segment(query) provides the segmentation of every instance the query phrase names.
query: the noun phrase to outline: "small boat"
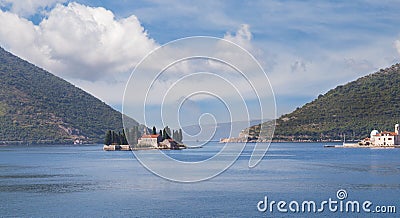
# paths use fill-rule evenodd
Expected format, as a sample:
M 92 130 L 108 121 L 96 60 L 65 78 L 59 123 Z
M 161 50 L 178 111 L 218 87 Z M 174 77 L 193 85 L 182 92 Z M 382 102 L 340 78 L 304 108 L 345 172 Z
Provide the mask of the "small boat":
M 341 145 L 324 145 L 324 148 L 332 148 L 345 147 L 345 136 L 344 134 L 343 144 Z

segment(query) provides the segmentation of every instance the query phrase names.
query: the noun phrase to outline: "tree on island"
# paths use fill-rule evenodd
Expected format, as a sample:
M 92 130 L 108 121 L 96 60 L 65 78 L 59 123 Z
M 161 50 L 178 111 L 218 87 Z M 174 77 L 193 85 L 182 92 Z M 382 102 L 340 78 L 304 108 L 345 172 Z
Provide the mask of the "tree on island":
M 126 137 L 125 131 L 123 128 L 122 134 L 120 136 L 120 141 L 122 145 L 128 145 L 129 144 Z
M 167 139 L 171 139 L 171 131 L 169 127 L 167 125 L 163 130 L 162 138 L 163 140 Z
M 108 130 L 106 133 L 105 139 L 104 142 L 105 145 L 127 145 L 128 143 L 126 137 L 124 129 L 121 134 L 121 132 L 116 133 L 115 131 Z
M 177 130 L 172 130 L 172 135 L 171 133 L 171 129 L 167 126 L 161 131 L 160 129 L 160 135 L 162 136 L 162 140 L 169 139 L 171 139 L 171 137 L 174 141 L 179 142 L 181 143 L 183 139 L 182 132 L 182 130 L 181 129 Z
M 154 125 L 152 129 L 153 131 L 153 135 L 156 135 L 157 133 L 156 127 Z
M 119 144 L 120 141 L 119 136 L 116 132 L 112 131 L 112 137 L 113 135 L 112 140 L 112 144 L 116 144 L 115 145 Z
M 167 125 L 166 127 L 166 135 L 167 133 L 166 137 L 167 139 L 171 139 L 171 130 Z
M 178 142 L 182 142 L 183 138 L 182 134 L 182 130 L 180 129 L 178 130 L 173 130 L 173 139 Z
M 166 131 L 166 130 L 165 127 L 162 131 L 161 137 L 162 135 L 162 140 L 163 140 L 167 139 L 166 134 L 167 136 Z
M 106 133 L 105 139 L 104 142 L 105 145 L 110 145 L 112 142 L 111 130 L 108 130 Z
M 181 142 L 182 144 L 183 138 L 182 129 L 179 129 L 178 132 L 178 142 Z
M 129 138 L 131 143 L 133 144 L 137 143 L 137 139 L 139 138 L 141 134 L 138 130 L 138 126 L 134 126 L 133 128 L 129 129 L 127 129 L 127 133 L 125 133 L 125 129 L 122 130 L 122 132 L 117 132 L 110 130 L 107 131 L 105 136 L 104 143 L 106 145 L 127 145 L 129 144 L 127 138 L 128 136 Z M 167 125 L 163 130 L 159 129 L 159 134 L 162 138 L 162 140 L 169 139 L 173 138 L 172 139 L 177 142 L 181 143 L 183 139 L 182 133 L 182 129 L 176 130 L 172 130 L 172 136 L 171 134 L 171 130 Z M 157 130 L 154 125 L 152 129 L 152 134 L 156 135 L 157 134 Z
M 182 142 L 183 138 L 182 134 L 182 130 L 180 129 L 178 130 L 176 130 L 175 137 L 174 139 L 178 142 Z

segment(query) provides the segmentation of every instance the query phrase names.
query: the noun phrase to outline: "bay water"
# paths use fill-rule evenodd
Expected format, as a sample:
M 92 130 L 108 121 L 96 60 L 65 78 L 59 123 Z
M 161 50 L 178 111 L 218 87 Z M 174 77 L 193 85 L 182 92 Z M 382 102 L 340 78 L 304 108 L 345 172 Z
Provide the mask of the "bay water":
M 140 164 L 132 152 L 126 151 L 107 152 L 102 150 L 102 145 L 46 145 L 24 146 L 0 146 L 0 217 L 264 217 L 321 216 L 336 217 L 341 216 L 364 217 L 397 217 L 400 210 L 400 182 L 400 149 L 380 149 L 324 148 L 322 143 L 273 143 L 261 163 L 254 168 L 248 168 L 248 161 L 252 151 L 252 144 L 248 144 L 246 149 L 231 167 L 216 177 L 202 182 L 190 183 L 182 183 L 165 180 L 155 175 Z M 176 156 L 189 161 L 196 161 L 209 158 L 222 147 L 217 142 L 211 142 L 199 149 L 189 149 L 176 151 L 163 151 L 172 156 Z M 295 201 L 301 205 L 305 201 L 314 201 L 319 209 L 322 201 L 337 200 L 337 210 L 332 212 L 326 204 L 323 211 L 317 212 L 298 211 L 290 211 L 289 203 Z M 337 195 L 340 190 L 345 192 L 344 204 L 348 201 L 371 202 L 370 211 L 350 212 L 340 211 L 340 200 Z M 376 206 L 396 206 L 396 212 L 376 213 Z M 280 212 L 277 207 L 278 201 L 284 201 L 287 212 Z M 275 201 L 271 208 L 270 201 Z

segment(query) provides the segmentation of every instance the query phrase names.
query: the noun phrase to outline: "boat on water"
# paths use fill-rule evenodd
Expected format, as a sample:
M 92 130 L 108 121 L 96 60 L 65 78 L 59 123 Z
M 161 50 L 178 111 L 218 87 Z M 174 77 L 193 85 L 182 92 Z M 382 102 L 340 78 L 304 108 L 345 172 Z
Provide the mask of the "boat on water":
M 345 134 L 344 136 L 342 145 L 324 145 L 325 148 L 334 148 L 341 147 L 345 147 L 345 142 L 346 138 L 345 140 Z

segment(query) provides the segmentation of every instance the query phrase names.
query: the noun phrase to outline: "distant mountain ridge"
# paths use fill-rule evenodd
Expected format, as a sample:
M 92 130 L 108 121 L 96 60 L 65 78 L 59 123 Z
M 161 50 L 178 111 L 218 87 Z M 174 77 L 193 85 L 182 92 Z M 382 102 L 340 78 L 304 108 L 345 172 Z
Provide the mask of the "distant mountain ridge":
M 388 130 L 392 131 L 394 124 L 400 123 L 400 64 L 395 64 L 390 67 L 360 78 L 347 84 L 338 86 L 325 94 L 297 109 L 291 113 L 282 116 L 276 120 L 276 124 L 274 140 L 293 141 L 320 141 L 341 140 L 345 134 L 347 139 L 354 140 L 366 138 L 373 129 L 381 130 Z M 260 138 L 259 134 L 260 124 L 246 129 L 242 132 L 251 132 L 250 138 Z M 264 123 L 267 127 L 269 123 Z
M 240 133 L 242 129 L 250 125 L 255 125 L 266 120 L 251 120 L 249 121 L 236 121 L 223 123 L 211 124 L 199 125 L 201 124 L 186 126 L 182 128 L 185 133 L 185 140 L 192 141 L 198 140 L 199 141 L 209 141 L 207 140 L 216 141 L 220 141 L 220 139 L 225 138 L 230 136 L 235 137 Z
M 82 90 L 62 79 L 15 56 L 0 47 L 0 142 L 5 143 L 70 143 L 75 139 L 80 139 L 89 143 L 98 143 L 103 141 L 104 135 L 107 130 L 122 131 L 122 114 L 115 110 L 103 102 Z M 138 124 L 133 119 L 133 123 Z

